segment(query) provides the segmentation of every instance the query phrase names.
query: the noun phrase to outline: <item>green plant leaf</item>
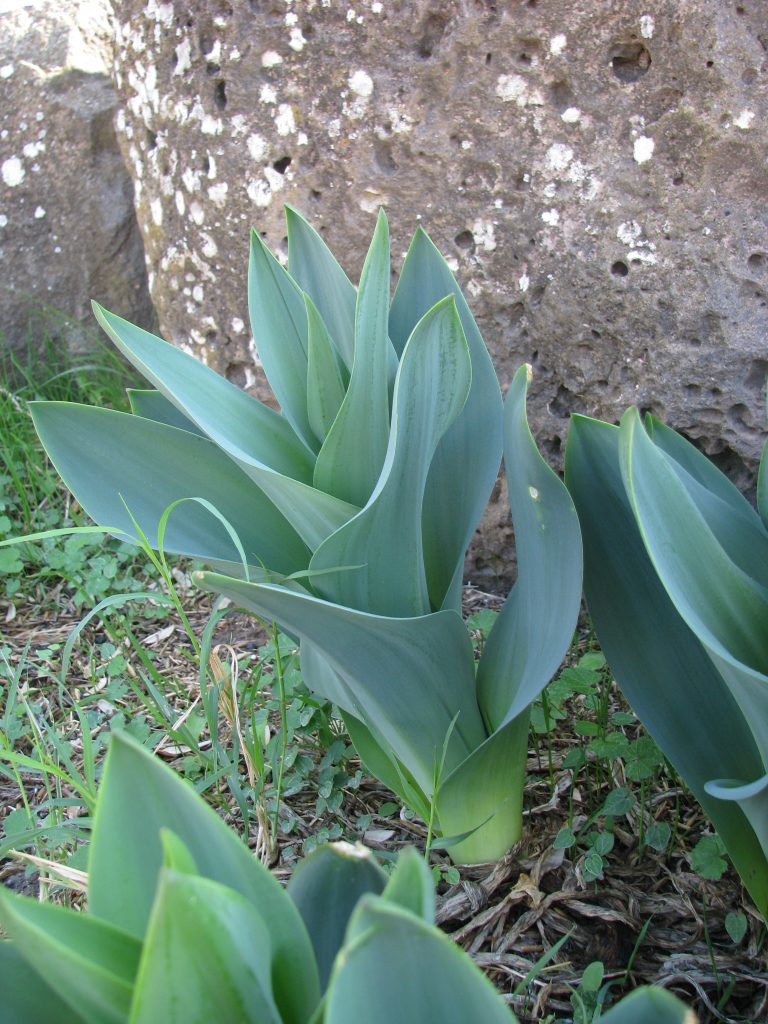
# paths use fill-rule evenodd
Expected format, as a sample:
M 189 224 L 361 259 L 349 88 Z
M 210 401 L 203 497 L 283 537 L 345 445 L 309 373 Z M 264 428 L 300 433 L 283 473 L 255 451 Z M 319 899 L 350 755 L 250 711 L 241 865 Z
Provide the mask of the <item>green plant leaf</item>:
M 755 902 L 764 914 L 768 913 L 768 862 L 747 819 L 737 805 L 711 798 L 705 790 L 705 782 L 724 775 L 739 779 L 755 779 L 763 774 L 762 761 L 746 721 L 704 648 L 679 615 L 649 561 L 625 491 L 619 463 L 619 429 L 596 421 L 574 416 L 570 430 L 566 455 L 566 480 L 580 517 L 585 553 L 585 594 L 600 644 L 627 699 L 661 749 L 692 790 L 715 825 Z
M 764 525 L 768 528 L 768 440 L 766 440 L 760 462 L 757 485 L 757 500 L 758 510 Z
M 302 291 L 271 253 L 256 231 L 252 231 L 248 275 L 248 300 L 251 328 L 258 355 L 268 381 L 286 419 L 311 450 L 317 450 L 318 442 L 310 425 L 307 406 L 308 347 L 306 310 Z
M 287 420 L 227 381 L 193 357 L 94 304 L 96 318 L 119 349 L 146 378 L 188 418 L 192 421 L 257 484 L 292 524 L 307 545 L 314 550 L 322 540 L 350 518 L 359 509 L 311 487 L 314 454 L 294 432 Z
M 251 584 L 210 573 L 195 573 L 193 578 L 202 588 L 221 593 L 249 610 L 281 624 L 282 628 L 317 648 L 340 681 L 333 697 L 342 709 L 364 722 L 373 722 L 384 743 L 409 770 L 425 794 L 432 793 L 434 764 L 455 716 L 459 713 L 448 747 L 445 771 L 450 771 L 484 740 L 485 732 L 476 703 L 473 657 L 468 635 L 459 614 L 447 611 L 416 618 L 387 618 L 356 611 L 269 585 Z M 308 685 L 322 697 L 324 680 L 307 679 Z
M 741 943 L 747 931 L 748 923 L 747 918 L 743 911 L 731 911 L 726 915 L 725 922 L 725 927 L 728 934 L 732 941 L 737 945 Z
M 213 881 L 163 868 L 160 873 L 160 880 L 148 926 L 130 1014 L 130 1024 L 155 1024 L 160 1021 L 170 1024 L 188 1024 L 195 1021 L 236 1021 L 245 1024 L 280 1024 L 281 1018 L 272 996 L 270 974 L 271 945 L 270 932 L 273 921 L 237 892 Z M 297 959 L 293 962 L 294 984 L 301 989 L 304 970 L 314 967 Z
M 489 727 L 494 730 L 524 712 L 550 680 L 568 650 L 578 618 L 582 589 L 582 550 L 580 529 L 574 504 L 563 483 L 542 459 L 527 423 L 525 403 L 530 370 L 524 366 L 516 373 L 505 402 L 504 431 L 505 466 L 514 528 L 518 569 L 517 580 L 487 639 L 478 668 L 478 700 Z
M 130 536 L 136 535 L 131 514 L 152 544 L 165 509 L 178 499 L 194 496 L 210 501 L 230 523 L 254 562 L 260 561 L 285 574 L 306 566 L 310 550 L 262 491 L 207 438 L 130 414 L 68 403 L 36 402 L 30 408 L 36 430 L 54 466 L 85 510 L 96 522 L 124 530 Z M 169 521 L 164 549 L 209 561 L 232 561 L 240 559 L 224 527 L 199 504 L 190 501 L 177 509 Z
M 679 999 L 661 988 L 640 987 L 599 1018 L 602 1024 L 662 1024 L 696 1024 L 696 1016 Z
M 733 560 L 729 551 L 721 542 L 723 528 L 744 537 L 744 527 L 733 515 L 722 523 L 717 535 L 671 465 L 670 459 L 656 446 L 643 429 L 636 410 L 632 409 L 623 416 L 620 437 L 620 458 L 625 485 L 649 556 L 676 609 L 700 640 L 716 654 L 735 660 L 764 675 L 768 672 L 768 590 Z M 768 536 L 755 516 L 755 527 L 750 545 L 752 561 L 768 563 Z M 742 556 L 748 563 L 749 551 Z M 763 560 L 758 536 L 765 554 Z
M 359 844 L 355 846 L 348 843 L 334 843 L 319 848 L 298 864 L 288 885 L 288 893 L 297 907 L 311 939 L 319 971 L 321 990 L 326 988 L 334 961 L 343 944 L 348 921 L 360 898 L 367 893 L 380 894 L 387 883 L 387 876 L 378 865 L 370 852 Z
M 426 614 L 430 609 L 423 555 L 422 509 L 425 485 L 438 442 L 463 407 L 470 386 L 471 370 L 469 355 L 453 299 L 449 297 L 431 309 L 416 327 L 403 353 L 395 387 L 391 430 L 386 459 L 379 481 L 366 507 L 318 548 L 309 566 L 313 571 L 339 566 L 357 566 L 316 579 L 315 588 L 325 599 L 372 613 L 402 617 Z
M 491 984 L 465 954 L 437 929 L 381 898 L 365 897 L 350 921 L 347 944 L 335 967 L 326 997 L 325 1024 L 389 1024 L 393 1022 L 439 1021 L 443 1024 L 466 1024 L 471 1021 L 481 1021 L 485 1024 L 514 1024 L 515 1019 Z M 427 979 L 439 979 L 439 984 L 425 983 Z
M 388 224 L 383 211 L 379 215 L 376 228 L 362 272 L 356 303 L 354 359 L 346 395 L 317 457 L 313 479 L 314 486 L 354 505 L 364 506 L 371 496 L 384 464 L 389 436 L 389 393 L 387 375 L 389 344 L 387 329 L 388 322 L 390 261 Z
M 89 860 L 89 906 L 91 914 L 113 923 L 140 939 L 145 933 L 153 900 L 155 880 L 164 860 L 161 831 L 168 828 L 185 844 L 201 875 L 237 891 L 270 922 L 273 957 L 272 981 L 274 997 L 287 1024 L 302 1024 L 308 1020 L 319 998 L 319 985 L 310 965 L 313 961 L 310 941 L 296 908 L 279 884 L 192 788 L 126 734 L 116 733 L 112 735 L 100 790 Z M 299 976 L 295 969 L 296 961 L 307 965 Z
M 308 339 L 307 406 L 309 422 L 316 437 L 321 441 L 325 439 L 336 417 L 344 399 L 345 389 L 332 341 L 317 309 L 309 296 L 304 294 L 307 317 Z
M 141 944 L 135 937 L 108 923 L 83 913 L 7 893 L 0 890 L 0 921 L 19 952 L 30 965 L 41 964 L 45 982 L 89 1024 L 124 1024 L 129 1009 L 134 981 L 141 953 Z
M 196 434 L 202 437 L 207 437 L 194 422 L 186 417 L 183 413 L 160 392 L 154 389 L 127 389 L 131 411 L 134 415 Z
M 0 941 L 0 991 L 2 995 L 0 1005 L 0 1018 L 4 1024 L 32 1024 L 38 1022 L 49 1024 L 65 1021 L 69 1024 L 85 1024 L 86 1018 L 82 1016 L 71 1006 L 67 1004 L 55 990 L 46 983 L 45 976 L 34 968 L 37 962 L 45 972 L 45 964 L 41 963 L 37 955 L 29 964 L 12 942 Z
M 351 370 L 354 362 L 356 289 L 321 237 L 295 209 L 286 204 L 285 211 L 288 239 L 288 268 L 293 279 L 304 292 L 308 294 L 317 308 L 337 349 L 347 368 Z
M 383 893 L 383 899 L 406 910 L 429 925 L 435 925 L 435 888 L 431 873 L 425 861 L 414 848 L 408 847 L 400 851 L 395 869 L 389 879 Z
M 449 607 L 460 611 L 465 553 L 497 478 L 502 450 L 502 404 L 496 373 L 481 335 L 458 285 L 443 257 L 424 231 L 420 227 L 413 237 L 392 301 L 389 322 L 390 337 L 398 355 L 402 352 L 416 324 L 427 311 L 446 296 L 453 295 L 471 356 L 472 378 L 470 391 L 462 412 L 442 439 L 432 461 L 424 499 L 423 516 L 425 541 L 424 556 L 431 604 L 433 608 Z

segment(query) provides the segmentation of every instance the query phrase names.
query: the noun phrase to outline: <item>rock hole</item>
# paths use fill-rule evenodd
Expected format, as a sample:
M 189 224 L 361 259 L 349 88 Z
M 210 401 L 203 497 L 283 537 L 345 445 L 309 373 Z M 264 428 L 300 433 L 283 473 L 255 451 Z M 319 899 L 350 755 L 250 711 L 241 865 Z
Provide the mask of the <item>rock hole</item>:
M 746 11 L 744 6 L 740 5 L 735 6 L 735 11 L 737 15 L 741 16 L 745 15 Z
M 486 53 L 485 60 L 485 64 L 489 66 L 492 62 L 492 55 L 489 51 L 489 53 Z
M 684 182 L 684 176 L 682 173 L 675 176 L 672 180 L 672 184 L 675 186 L 681 186 Z
M 623 83 L 628 84 L 636 82 L 646 74 L 651 64 L 651 57 L 650 53 L 643 43 L 635 39 L 620 39 L 615 41 L 611 49 L 610 63 L 615 77 Z
M 714 67 L 715 61 L 710 59 L 711 60 L 707 60 L 706 65 L 706 67 L 710 69 Z
M 573 405 L 574 396 L 572 392 L 563 385 L 558 385 L 557 393 L 548 406 L 550 412 L 556 416 L 563 419 L 567 419 L 570 415 Z
M 145 137 L 146 141 L 146 146 L 147 150 L 152 150 L 156 148 L 157 144 L 157 133 L 147 128 Z
M 748 408 L 745 404 L 739 403 L 730 407 L 727 411 L 726 416 L 729 423 L 733 426 L 741 430 L 751 430 L 752 426 L 750 422 L 751 416 Z
M 430 13 L 421 25 L 421 35 L 417 47 L 417 53 L 423 60 L 431 57 L 437 48 L 445 32 L 449 19 L 448 15 L 444 14 Z
M 701 347 L 702 343 L 701 339 L 697 337 L 693 337 L 687 340 L 691 347 L 697 348 Z
M 474 238 L 472 232 L 468 230 L 463 230 L 455 236 L 454 241 L 457 246 L 462 249 L 467 250 L 473 247 L 474 243 Z
M 377 139 L 374 144 L 374 155 L 376 164 L 379 170 L 386 175 L 390 175 L 395 173 L 397 169 L 397 165 L 392 155 L 389 143 L 383 140 Z
M 590 333 L 591 333 L 592 338 L 596 339 L 600 339 L 602 335 L 601 336 L 601 332 L 595 329 L 592 329 Z
M 611 274 L 618 277 L 626 277 L 630 271 L 627 263 L 621 260 L 617 260 L 611 265 L 610 270 Z
M 314 200 L 319 200 L 322 196 L 322 191 L 317 189 L 310 189 L 310 198 Z
M 530 190 L 531 186 L 530 174 L 522 172 L 515 178 L 515 190 L 522 192 L 526 192 Z
M 216 346 L 217 340 L 217 332 L 214 330 L 208 330 L 205 335 L 205 342 L 206 346 L 212 348 Z
M 750 270 L 754 273 L 763 273 L 768 267 L 768 255 L 764 252 L 754 252 L 748 257 L 747 264 Z
M 214 87 L 214 104 L 218 110 L 222 111 L 226 109 L 227 105 L 226 85 L 223 79 L 217 82 Z
M 701 390 L 700 386 L 695 384 L 687 384 L 685 387 L 685 392 L 693 398 L 697 397 L 700 394 Z
M 745 380 L 745 386 L 761 393 L 765 387 L 768 376 L 768 360 L 762 359 L 756 359 L 751 362 L 749 371 Z
M 292 161 L 291 157 L 286 155 L 274 161 L 272 165 L 275 170 L 282 175 L 286 172 Z
M 530 303 L 535 306 L 539 305 L 544 297 L 545 289 L 546 285 L 540 285 L 533 289 L 530 296 Z

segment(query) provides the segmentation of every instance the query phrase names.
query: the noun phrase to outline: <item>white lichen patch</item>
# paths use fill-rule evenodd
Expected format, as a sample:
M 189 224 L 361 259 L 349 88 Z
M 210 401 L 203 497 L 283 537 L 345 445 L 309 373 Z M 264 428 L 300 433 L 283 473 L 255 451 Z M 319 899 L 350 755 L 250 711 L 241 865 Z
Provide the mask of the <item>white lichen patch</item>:
M 574 124 L 578 123 L 581 117 L 581 112 L 579 108 L 575 107 L 570 107 L 561 113 L 561 120 L 568 124 Z
M 336 118 L 328 121 L 327 128 L 327 133 L 330 138 L 338 138 L 341 133 L 341 120 Z
M 231 329 L 234 334 L 242 334 L 245 326 L 243 320 L 238 317 L 234 317 L 231 321 Z
M 261 65 L 265 68 L 273 68 L 283 63 L 283 59 L 281 55 L 275 51 L 269 50 L 263 53 L 261 57 Z
M 205 213 L 204 209 L 200 203 L 194 200 L 190 205 L 189 211 L 192 221 L 199 226 L 203 224 L 205 219 Z
M 189 167 L 186 167 L 181 176 L 182 181 L 188 192 L 193 193 L 200 191 L 200 172 Z
M 561 143 L 554 143 L 549 148 L 545 158 L 545 162 L 548 169 L 556 173 L 565 171 L 572 160 L 574 155 L 573 149 L 568 145 Z
M 174 197 L 176 207 L 179 215 L 184 216 L 185 211 L 186 207 L 185 198 L 183 194 L 180 190 L 176 190 Z
M 15 72 L 15 68 L 13 64 L 4 64 L 0 69 L 0 79 L 7 79 L 11 77 Z
M 34 212 L 34 219 L 43 219 L 46 215 L 46 210 L 41 206 L 37 206 Z
M 262 85 L 259 96 L 261 102 L 268 105 L 272 105 L 277 103 L 277 93 L 274 87 L 266 83 Z
M 496 248 L 495 228 L 492 221 L 479 218 L 472 224 L 472 234 L 476 246 L 486 252 L 493 252 Z
M 645 39 L 652 39 L 655 29 L 655 21 L 652 15 L 646 14 L 640 17 L 640 30 L 641 36 Z
M 228 190 L 228 184 L 225 182 L 220 182 L 207 188 L 207 193 L 212 203 L 216 206 L 220 208 L 224 206 L 226 202 Z
M 163 213 L 162 202 L 160 198 L 154 198 L 150 204 L 150 211 L 153 222 L 158 227 L 162 225 L 163 219 Z
M 544 98 L 540 90 L 536 88 L 532 88 L 527 80 L 518 74 L 500 75 L 497 80 L 495 93 L 504 102 L 514 102 L 521 108 L 528 106 L 544 106 Z
M 22 151 L 24 156 L 29 159 L 35 159 L 38 155 L 46 150 L 46 146 L 44 142 L 38 140 L 27 144 L 24 146 Z
M 175 77 L 183 74 L 191 68 L 191 43 L 189 38 L 185 38 L 175 47 L 176 63 L 173 73 Z
M 4 214 L 0 214 L 0 228 L 5 228 L 8 224 L 8 217 Z
M 527 273 L 523 273 L 518 280 L 518 285 L 521 292 L 525 292 L 529 289 L 530 283 L 530 279 Z
M 218 253 L 218 246 L 212 237 L 208 234 L 204 232 L 200 232 L 201 246 L 201 250 L 204 256 L 208 259 L 214 258 Z
M 9 187 L 16 187 L 22 183 L 25 177 L 25 168 L 20 158 L 14 156 L 5 160 L 0 168 L 0 174 L 4 183 Z
M 269 146 L 267 142 L 261 135 L 254 133 L 247 138 L 246 145 L 249 154 L 254 161 L 261 162 L 267 159 L 269 151 Z
M 275 128 L 280 136 L 286 136 L 296 132 L 296 122 L 293 107 L 289 104 L 285 103 L 281 103 L 278 108 L 275 117 Z
M 553 199 L 557 191 L 557 183 L 553 181 L 546 184 L 543 189 L 543 194 L 546 198 Z
M 223 121 L 208 114 L 206 114 L 201 118 L 200 125 L 201 133 L 209 135 L 217 135 L 223 133 Z
M 755 113 L 751 110 L 745 108 L 733 121 L 733 125 L 741 130 L 747 130 L 750 128 L 755 117 Z
M 647 136 L 640 136 L 634 141 L 633 150 L 634 159 L 639 165 L 647 162 L 652 158 L 655 147 L 655 141 L 651 138 Z
M 541 217 L 543 222 L 551 226 L 557 226 L 560 221 L 560 213 L 555 209 L 553 208 L 542 212 Z
M 288 44 L 290 48 L 296 52 L 301 52 L 304 48 L 307 42 L 300 28 L 295 26 L 290 29 L 289 42 Z
M 348 84 L 351 91 L 361 98 L 368 98 L 373 94 L 374 88 L 374 84 L 370 75 L 362 69 L 358 69 L 349 75 L 348 80 Z
M 272 200 L 272 191 L 267 181 L 263 179 L 253 180 L 246 185 L 246 192 L 251 202 L 258 208 L 265 208 L 269 206 Z
M 637 221 L 632 220 L 619 224 L 616 232 L 618 240 L 628 247 L 626 258 L 631 262 L 643 263 L 652 265 L 657 263 L 656 245 L 643 236 L 643 229 Z
M 551 37 L 549 44 L 549 51 L 554 56 L 560 55 L 565 49 L 567 45 L 567 38 L 564 34 L 560 33 Z

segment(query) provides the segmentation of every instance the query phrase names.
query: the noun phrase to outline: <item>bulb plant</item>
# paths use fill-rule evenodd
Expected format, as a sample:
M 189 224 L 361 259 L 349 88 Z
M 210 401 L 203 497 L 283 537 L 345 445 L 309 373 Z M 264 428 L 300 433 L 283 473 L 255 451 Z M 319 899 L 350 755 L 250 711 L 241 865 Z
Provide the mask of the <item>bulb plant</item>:
M 281 410 L 279 414 L 223 379 L 195 358 L 96 306 L 96 317 L 116 345 L 153 387 L 131 393 L 133 415 L 63 403 L 36 403 L 34 424 L 54 465 L 85 510 L 102 526 L 156 538 L 159 546 L 203 560 L 210 568 L 194 576 L 197 583 L 274 622 L 301 640 L 301 667 L 310 689 L 339 707 L 364 764 L 440 834 L 457 862 L 495 861 L 520 838 L 529 706 L 559 666 L 572 638 L 581 596 L 581 540 L 573 503 L 563 484 L 542 460 L 528 427 L 525 408 L 530 369 L 519 369 L 504 401 L 483 339 L 448 266 L 423 230 L 416 231 L 391 303 L 389 229 L 382 211 L 356 289 L 318 235 L 295 211 L 288 209 L 288 269 L 252 234 L 248 289 L 251 326 L 261 362 Z M 498 474 L 502 448 L 517 545 L 518 578 L 476 665 L 460 604 L 465 552 Z
M 228 1024 L 380 1024 L 396 1019 L 405 1024 L 437 1019 L 448 1024 L 515 1024 L 515 1019 L 498 993 L 467 956 L 434 926 L 434 888 L 427 866 L 414 850 L 405 850 L 388 878 L 364 848 L 342 844 L 321 848 L 296 868 L 287 892 L 190 786 L 124 733 L 112 736 L 99 791 L 88 868 L 87 913 L 0 890 L 0 923 L 11 939 L 0 943 L 0 1019 L 18 1024 L 157 1024 L 201 1024 L 213 1020 Z M 686 1008 L 667 992 L 646 989 L 635 992 L 605 1016 L 606 1024 L 631 1024 L 652 1019 L 662 1024 L 686 1024 Z
M 578 508 L 584 536 L 586 598 L 598 637 L 619 684 L 641 720 L 708 814 L 760 912 L 768 918 L 768 463 L 764 450 L 758 482 L 758 512 L 716 467 L 687 440 L 649 415 L 643 423 L 636 409 L 630 409 L 617 427 L 577 416 L 572 423 L 566 454 L 566 480 Z

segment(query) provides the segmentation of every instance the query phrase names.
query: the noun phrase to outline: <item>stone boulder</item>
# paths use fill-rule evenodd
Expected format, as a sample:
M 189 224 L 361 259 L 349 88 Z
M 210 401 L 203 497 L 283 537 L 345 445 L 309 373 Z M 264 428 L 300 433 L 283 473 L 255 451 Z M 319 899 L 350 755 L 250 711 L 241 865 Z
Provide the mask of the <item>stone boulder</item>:
M 44 334 L 63 337 L 74 347 L 88 342 L 81 325 L 87 323 L 92 337 L 91 298 L 120 309 L 147 327 L 153 322 L 142 244 L 133 206 L 133 186 L 119 150 L 113 124 L 117 99 L 107 67 L 111 64 L 111 33 L 106 2 L 59 0 L 55 3 L 12 3 L 3 5 L 0 15 L 0 256 L 4 272 L 0 284 L 0 355 L 40 343 Z
M 652 410 L 699 444 L 745 486 L 750 486 L 765 432 L 765 381 L 768 370 L 768 205 L 768 31 L 763 0 L 646 0 L 538 0 L 455 2 L 447 0 L 254 0 L 250 2 L 115 0 L 118 133 L 132 173 L 161 332 L 243 385 L 260 388 L 246 306 L 248 231 L 253 225 L 278 252 L 286 250 L 281 206 L 288 201 L 310 218 L 356 281 L 379 205 L 389 212 L 396 258 L 403 254 L 415 223 L 421 222 L 455 267 L 505 385 L 524 360 L 535 368 L 529 412 L 538 441 L 558 466 L 571 412 L 616 420 L 630 403 Z M 472 578 L 505 571 L 510 534 L 497 503 L 471 567 Z

